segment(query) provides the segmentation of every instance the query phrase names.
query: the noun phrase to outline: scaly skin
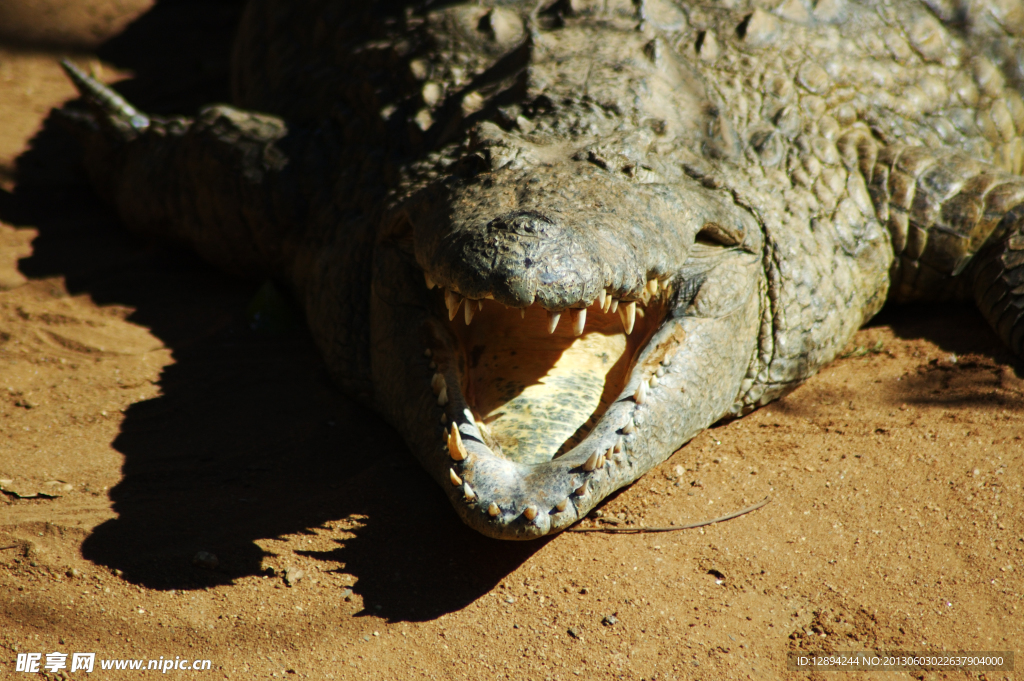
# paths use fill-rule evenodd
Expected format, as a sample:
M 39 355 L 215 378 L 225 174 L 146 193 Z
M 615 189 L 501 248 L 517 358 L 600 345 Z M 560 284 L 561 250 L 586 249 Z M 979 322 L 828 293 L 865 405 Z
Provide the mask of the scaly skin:
M 783 395 L 831 360 L 885 301 L 972 296 L 1010 348 L 1024 356 L 1024 138 L 1024 107 L 1016 58 L 1024 8 L 1015 4 L 926 7 L 916 2 L 743 2 L 715 8 L 678 1 L 572 0 L 451 5 L 254 0 L 246 10 L 235 51 L 234 107 L 218 106 L 190 119 L 157 120 L 138 114 L 79 72 L 70 73 L 92 106 L 92 115 L 66 113 L 82 137 L 92 178 L 129 226 L 187 241 L 210 260 L 234 272 L 275 277 L 295 291 L 336 382 L 352 395 L 368 396 L 401 433 L 467 524 L 492 537 L 523 540 L 566 528 L 614 490 L 635 480 L 713 422 L 745 413 Z M 609 307 L 620 308 L 622 330 Z

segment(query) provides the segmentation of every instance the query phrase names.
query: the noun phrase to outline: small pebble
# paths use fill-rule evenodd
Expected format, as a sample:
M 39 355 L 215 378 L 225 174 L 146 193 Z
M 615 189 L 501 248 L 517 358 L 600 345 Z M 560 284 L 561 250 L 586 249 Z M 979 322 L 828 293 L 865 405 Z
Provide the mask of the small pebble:
M 294 586 L 302 579 L 305 577 L 305 572 L 301 569 L 292 566 L 284 569 L 284 581 L 289 587 Z
M 353 597 L 353 592 L 351 588 L 346 588 L 341 591 L 341 595 L 345 601 L 352 601 Z
M 205 551 L 200 551 L 195 554 L 192 560 L 193 565 L 205 569 L 215 569 L 219 564 L 219 558 L 213 553 Z M 121 571 L 116 571 L 115 574 L 117 574 Z
M 572 638 L 577 639 L 582 639 L 582 634 L 580 630 L 571 626 L 567 631 L 567 632 Z
M 606 626 L 613 626 L 619 622 L 615 614 L 610 615 L 606 616 L 602 619 L 602 624 Z
M 67 570 L 66 574 L 68 577 L 77 578 L 83 574 L 76 568 L 72 568 Z

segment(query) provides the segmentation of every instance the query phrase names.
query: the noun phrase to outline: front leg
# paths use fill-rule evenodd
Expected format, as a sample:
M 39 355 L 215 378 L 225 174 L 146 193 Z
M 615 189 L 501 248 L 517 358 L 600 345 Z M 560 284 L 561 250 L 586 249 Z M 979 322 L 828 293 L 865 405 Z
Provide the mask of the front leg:
M 184 242 L 213 264 L 239 276 L 276 279 L 291 289 L 306 312 L 309 325 L 336 381 L 352 395 L 366 395 L 370 392 L 367 319 L 373 206 L 362 196 L 373 196 L 365 188 L 376 181 L 372 172 L 353 177 L 353 151 L 341 141 L 348 132 L 334 123 L 294 127 L 277 117 L 221 105 L 205 109 L 195 118 L 156 118 L 137 111 L 112 91 L 65 61 L 64 67 L 90 107 L 89 113 L 65 109 L 62 116 L 83 143 L 85 166 L 98 192 L 112 205 L 131 230 Z

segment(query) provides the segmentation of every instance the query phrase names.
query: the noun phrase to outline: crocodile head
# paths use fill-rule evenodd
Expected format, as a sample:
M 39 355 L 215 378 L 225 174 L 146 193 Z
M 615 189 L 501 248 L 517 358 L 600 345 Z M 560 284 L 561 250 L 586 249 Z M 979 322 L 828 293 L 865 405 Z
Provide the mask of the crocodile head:
M 390 215 L 376 245 L 371 309 L 374 382 L 377 400 L 425 466 L 445 488 L 464 521 L 487 535 L 508 539 L 536 537 L 567 527 L 612 491 L 636 479 L 729 410 L 751 360 L 759 322 L 760 233 L 752 217 L 725 193 L 709 189 L 685 177 L 667 177 L 642 160 L 649 137 L 596 141 L 537 143 L 485 123 L 477 128 L 454 172 L 408 199 Z

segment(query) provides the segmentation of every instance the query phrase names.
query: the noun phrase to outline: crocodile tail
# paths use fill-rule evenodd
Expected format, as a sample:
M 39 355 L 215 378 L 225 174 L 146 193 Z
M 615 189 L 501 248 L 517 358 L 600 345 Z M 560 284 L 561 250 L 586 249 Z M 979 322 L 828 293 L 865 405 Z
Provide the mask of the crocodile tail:
M 1008 236 L 979 256 L 975 269 L 973 292 L 980 309 L 1003 340 L 1017 356 L 1024 357 L 1024 221 L 1018 216 L 1015 228 Z

